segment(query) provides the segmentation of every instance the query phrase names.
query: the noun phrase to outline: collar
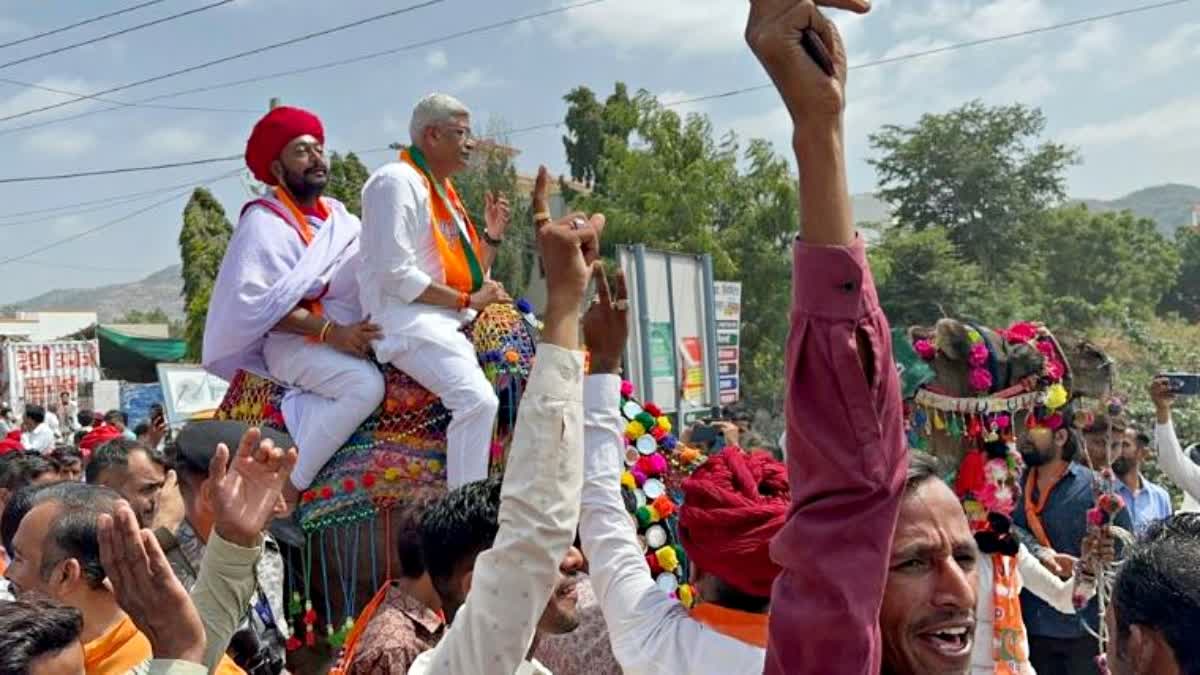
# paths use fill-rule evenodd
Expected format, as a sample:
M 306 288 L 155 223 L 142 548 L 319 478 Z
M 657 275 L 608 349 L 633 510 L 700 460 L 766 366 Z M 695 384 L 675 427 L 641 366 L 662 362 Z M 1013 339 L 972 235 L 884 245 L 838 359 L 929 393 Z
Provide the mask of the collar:
M 717 632 L 745 643 L 765 649 L 767 644 L 769 614 L 757 614 L 726 608 L 710 603 L 699 603 L 691 609 L 691 617 Z
M 438 634 L 446 625 L 439 614 L 407 592 L 397 584 L 393 583 L 389 589 L 386 602 L 388 606 L 402 613 L 415 623 L 421 626 L 432 635 Z
M 137 638 L 140 634 L 130 618 L 126 615 L 104 634 L 84 645 L 86 669 L 91 672 L 98 666 L 130 646 L 132 641 Z M 137 662 L 143 659 L 138 658 Z

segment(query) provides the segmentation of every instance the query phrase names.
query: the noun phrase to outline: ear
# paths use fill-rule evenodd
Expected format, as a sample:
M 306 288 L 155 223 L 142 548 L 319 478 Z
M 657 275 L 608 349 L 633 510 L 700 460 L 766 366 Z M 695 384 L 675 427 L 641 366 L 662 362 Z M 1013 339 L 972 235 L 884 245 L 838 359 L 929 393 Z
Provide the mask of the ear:
M 87 583 L 83 576 L 82 568 L 78 560 L 74 558 L 68 558 L 58 564 L 51 574 L 48 584 L 53 597 L 60 599 L 68 597 L 79 590 L 83 584 Z
M 211 512 L 213 500 L 213 490 L 216 488 L 214 482 L 209 478 L 205 478 L 199 484 L 195 498 L 197 501 L 197 505 L 203 512 Z
M 271 174 L 281 183 L 284 181 L 284 168 L 280 160 L 276 159 L 271 163 L 270 168 Z
M 1060 449 L 1066 446 L 1069 435 L 1068 429 L 1061 428 L 1055 431 L 1054 439 L 1055 447 Z

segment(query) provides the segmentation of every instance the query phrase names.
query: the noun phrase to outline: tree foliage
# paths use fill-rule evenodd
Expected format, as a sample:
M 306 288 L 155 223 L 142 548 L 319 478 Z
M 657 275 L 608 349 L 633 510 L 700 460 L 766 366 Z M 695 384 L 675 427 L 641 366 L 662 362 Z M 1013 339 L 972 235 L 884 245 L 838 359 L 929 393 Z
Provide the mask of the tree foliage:
M 519 193 L 517 186 L 517 174 L 513 161 L 516 150 L 502 143 L 489 140 L 477 144 L 468 168 L 454 177 L 454 184 L 473 222 L 482 230 L 486 225 L 484 214 L 485 196 L 489 191 L 498 196 L 507 197 L 512 208 L 512 219 L 492 268 L 492 278 L 501 282 L 513 297 L 521 297 L 528 285 L 533 262 L 534 242 L 530 225 L 529 196 Z M 503 138 L 502 131 L 488 135 Z M 493 123 L 493 130 L 499 127 Z
M 1174 313 L 1191 322 L 1200 321 L 1200 232 L 1189 227 L 1177 230 L 1175 243 L 1180 257 L 1180 265 L 1178 277 L 1174 285 L 1163 299 L 1161 306 L 1163 312 Z
M 638 125 L 640 117 L 637 103 L 629 97 L 626 85 L 618 81 L 614 87 L 614 91 L 602 105 L 590 88 L 582 86 L 573 89 L 563 99 L 569 104 L 565 122 L 568 132 L 563 141 L 572 178 L 599 192 L 605 189 L 603 160 L 607 146 L 622 147 L 628 144 L 630 135 Z
M 179 239 L 180 253 L 182 262 L 183 294 L 185 301 L 185 336 L 188 342 L 188 359 L 196 361 L 200 359 L 203 340 L 204 325 L 208 310 L 208 301 L 225 251 L 232 233 L 232 227 L 221 205 L 207 189 L 197 187 L 185 208 Z
M 330 156 L 329 179 L 324 194 L 343 203 L 349 212 L 361 218 L 361 193 L 364 185 L 370 174 L 367 168 L 352 151 L 344 156 L 334 151 Z
M 964 260 L 943 228 L 932 228 L 920 231 L 893 229 L 887 231 L 880 242 L 869 250 L 871 266 L 876 281 L 880 301 L 893 325 L 900 326 L 928 324 L 943 316 L 962 317 L 984 322 L 990 309 L 988 302 L 990 291 L 977 264 Z
M 919 231 L 933 227 L 944 227 L 964 258 L 980 265 L 990 278 L 1003 271 L 1007 257 L 1029 253 L 1028 236 L 1040 212 L 1065 200 L 1065 169 L 1079 160 L 1075 151 L 1063 145 L 1040 140 L 1047 122 L 1040 110 L 1019 104 L 991 108 L 978 100 L 944 114 L 926 114 L 911 128 L 888 124 L 869 138 L 878 156 L 870 161 L 877 171 L 880 197 L 894 206 L 897 225 Z
M 157 307 L 150 311 L 135 310 L 129 310 L 123 316 L 116 319 L 113 323 L 122 324 L 166 324 L 168 328 L 168 336 L 172 338 L 182 337 L 185 331 L 184 322 L 177 320 L 171 320 L 161 308 Z

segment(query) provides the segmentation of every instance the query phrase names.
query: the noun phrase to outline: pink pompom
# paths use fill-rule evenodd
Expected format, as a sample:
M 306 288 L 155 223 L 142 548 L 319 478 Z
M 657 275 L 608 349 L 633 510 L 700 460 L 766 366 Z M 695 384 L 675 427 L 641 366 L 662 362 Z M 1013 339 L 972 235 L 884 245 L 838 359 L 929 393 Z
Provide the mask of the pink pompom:
M 980 392 L 985 392 L 991 389 L 993 382 L 990 372 L 986 369 L 982 368 L 973 368 L 970 373 L 969 378 L 969 384 L 973 390 Z
M 1010 344 L 1026 343 L 1032 340 L 1037 336 L 1038 332 L 1037 326 L 1029 322 L 1019 322 L 1012 325 L 1005 333 L 1005 337 Z
M 1103 524 L 1103 512 L 1098 508 L 1092 508 L 1087 511 L 1087 520 L 1090 526 L 1098 527 Z
M 968 361 L 971 366 L 976 367 L 980 367 L 986 365 L 989 355 L 986 343 L 980 342 L 972 345 L 969 352 Z
M 914 349 L 921 359 L 927 361 L 932 361 L 936 356 L 936 349 L 930 341 L 925 339 L 919 339 L 914 344 Z
M 1000 414 L 995 418 L 995 422 L 996 426 L 999 430 L 1006 430 L 1010 428 L 1011 424 L 1011 417 L 1006 414 Z
M 634 392 L 634 385 L 629 381 L 622 381 L 621 386 L 621 397 L 628 398 L 632 396 Z
M 1052 380 L 1061 380 L 1065 373 L 1064 365 L 1056 359 L 1047 360 L 1045 369 L 1047 377 Z
M 630 472 L 634 479 L 637 486 L 640 487 L 644 484 L 647 479 L 647 475 L 639 468 L 635 466 Z M 641 464 L 640 459 L 638 464 Z
M 1047 358 L 1056 358 L 1056 350 L 1054 344 L 1048 340 L 1041 340 L 1036 343 L 1036 347 L 1041 354 Z
M 1063 419 L 1061 414 L 1057 413 L 1053 413 L 1042 420 L 1042 425 L 1049 429 L 1057 431 L 1059 429 L 1063 426 Z

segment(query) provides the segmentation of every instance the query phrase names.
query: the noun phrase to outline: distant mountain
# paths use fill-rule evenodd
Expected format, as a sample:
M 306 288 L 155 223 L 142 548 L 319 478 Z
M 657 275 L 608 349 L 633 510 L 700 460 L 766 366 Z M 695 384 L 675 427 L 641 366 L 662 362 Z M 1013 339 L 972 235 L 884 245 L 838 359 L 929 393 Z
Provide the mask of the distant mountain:
M 1200 204 L 1200 187 L 1178 184 L 1168 184 L 1139 190 L 1123 197 L 1112 201 L 1085 199 L 1079 201 L 1094 210 L 1101 211 L 1128 210 L 1138 216 L 1154 220 L 1163 236 L 1173 238 L 1178 227 L 1190 226 L 1192 222 L 1192 210 L 1196 204 Z
M 171 320 L 183 319 L 184 315 L 184 305 L 182 295 L 181 265 L 176 264 L 155 272 L 139 281 L 87 289 L 58 289 L 47 292 L 36 297 L 0 308 L 5 313 L 16 311 L 96 311 L 101 322 L 110 322 L 124 315 L 130 310 L 150 311 L 160 307 Z

